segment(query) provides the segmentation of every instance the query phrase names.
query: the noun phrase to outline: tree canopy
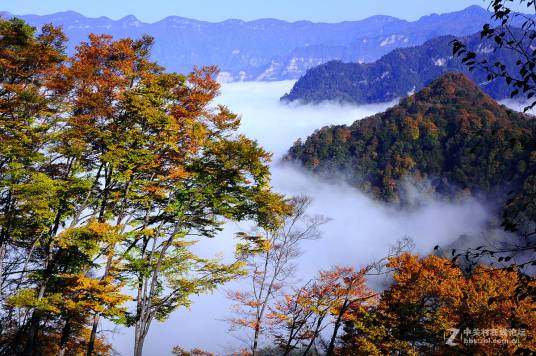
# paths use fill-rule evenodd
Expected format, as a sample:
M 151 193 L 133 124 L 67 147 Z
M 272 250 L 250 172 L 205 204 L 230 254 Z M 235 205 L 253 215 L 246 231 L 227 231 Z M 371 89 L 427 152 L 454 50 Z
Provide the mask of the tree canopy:
M 195 68 L 188 76 L 169 72 L 149 59 L 152 38 L 114 40 L 108 36 L 91 36 L 77 47 L 73 57 L 64 55 L 65 38 L 60 29 L 45 25 L 39 33 L 19 20 L 0 20 L 0 133 L 1 229 L 0 250 L 1 302 L 6 306 L 1 315 L 1 352 L 15 354 L 94 354 L 106 346 L 96 337 L 101 316 L 136 328 L 135 355 L 141 355 L 145 337 L 153 320 L 164 320 L 177 308 L 190 305 L 190 297 L 211 290 L 242 273 L 242 262 L 224 263 L 220 260 L 196 255 L 191 248 L 200 238 L 215 238 L 226 221 L 252 220 L 265 229 L 276 228 L 289 209 L 283 197 L 271 191 L 268 164 L 272 156 L 253 141 L 238 133 L 240 118 L 224 106 L 214 106 L 213 100 L 219 92 L 216 67 Z M 134 310 L 128 310 L 124 302 L 134 300 Z

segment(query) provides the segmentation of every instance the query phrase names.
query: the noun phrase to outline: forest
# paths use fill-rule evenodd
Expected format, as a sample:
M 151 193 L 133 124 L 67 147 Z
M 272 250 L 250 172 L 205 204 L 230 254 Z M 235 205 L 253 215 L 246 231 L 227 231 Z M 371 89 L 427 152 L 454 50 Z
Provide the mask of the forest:
M 536 122 L 532 116 L 516 112 L 498 104 L 462 74 L 450 73 L 436 80 L 419 92 L 402 100 L 399 105 L 389 109 L 384 113 L 356 122 L 350 126 L 325 127 L 312 134 L 305 142 L 297 141 L 289 151 L 286 160 L 295 161 L 316 172 L 328 175 L 333 171 L 340 172 L 354 185 L 380 199 L 401 204 L 409 203 L 404 184 L 407 180 L 414 183 L 424 192 L 441 196 L 450 199 L 462 199 L 468 196 L 476 196 L 490 199 L 504 207 L 501 212 L 508 216 L 509 223 L 531 229 L 536 218 L 533 202 L 536 198 L 533 190 L 536 171 L 536 148 L 535 144 Z
M 298 80 L 290 92 L 280 99 L 284 102 L 317 103 L 329 101 L 358 104 L 389 102 L 405 96 L 412 92 L 419 91 L 436 79 L 449 72 L 461 72 L 476 83 L 489 95 L 497 100 L 509 98 L 511 90 L 509 86 L 505 81 L 498 78 L 494 80 L 488 80 L 487 71 L 482 68 L 471 70 L 455 56 L 452 56 L 452 41 L 456 40 L 461 41 L 469 48 L 482 54 L 482 59 L 490 63 L 500 62 L 505 65 L 508 70 L 515 70 L 515 64 L 518 57 L 515 53 L 493 51 L 494 40 L 481 40 L 480 32 L 469 36 L 458 37 L 452 36 L 444 36 L 432 39 L 419 46 L 395 49 L 374 62 L 368 63 L 361 63 L 333 61 L 314 67 Z M 514 32 L 522 38 L 520 31 L 514 28 Z
M 310 213 L 311 197 L 286 196 L 272 189 L 270 167 L 272 155 L 252 139 L 239 132 L 241 116 L 215 101 L 220 91 L 217 66 L 195 67 L 189 74 L 172 73 L 151 59 L 152 37 L 114 39 L 107 35 L 91 35 L 67 55 L 67 39 L 62 29 L 49 24 L 37 29 L 17 18 L 0 20 L 0 355 L 114 355 L 114 348 L 102 326 L 104 322 L 133 330 L 133 355 L 149 354 L 144 345 L 152 326 L 165 322 L 178 310 L 188 311 L 197 296 L 223 288 L 227 282 L 243 278 L 248 288 L 227 291 L 234 307 L 227 322 L 246 339 L 231 355 L 444 355 L 531 354 L 536 352 L 535 279 L 532 274 L 534 245 L 498 250 L 483 246 L 473 250 L 445 252 L 438 247 L 423 257 L 413 252 L 411 239 L 402 239 L 376 261 L 360 266 L 360 260 L 318 271 L 306 281 L 293 282 L 293 272 L 305 242 L 318 239 L 330 218 Z M 391 204 L 407 205 L 403 181 L 417 182 L 429 193 L 453 200 L 473 196 L 492 200 L 501 206 L 496 213 L 504 228 L 526 239 L 532 239 L 536 215 L 536 122 L 531 115 L 516 112 L 498 104 L 462 74 L 449 73 L 384 113 L 348 125 L 321 128 L 303 142 L 297 141 L 285 158 L 321 175 L 341 171 L 353 186 Z M 255 229 L 237 232 L 234 259 L 206 257 L 195 246 L 201 241 L 215 242 L 227 223 L 250 222 Z M 213 356 L 211 352 L 178 345 L 168 352 L 181 356 Z M 368 282 L 380 275 L 391 281 L 385 288 L 377 288 Z M 530 256 L 524 263 L 514 263 L 516 253 Z M 481 257 L 497 258 L 500 263 L 480 264 Z M 344 249 L 333 239 L 333 249 Z

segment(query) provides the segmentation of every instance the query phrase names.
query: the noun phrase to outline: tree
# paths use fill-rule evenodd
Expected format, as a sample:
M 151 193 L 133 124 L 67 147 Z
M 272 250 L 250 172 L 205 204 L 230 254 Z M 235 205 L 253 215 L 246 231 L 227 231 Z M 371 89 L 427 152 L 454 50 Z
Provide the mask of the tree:
M 350 316 L 349 311 L 355 308 L 359 309 L 364 307 L 370 303 L 374 303 L 374 299 L 377 294 L 369 289 L 366 285 L 366 278 L 367 268 L 357 271 L 352 267 L 342 267 L 338 266 L 326 271 L 321 271 L 318 277 L 293 293 L 284 295 L 275 306 L 270 314 L 274 339 L 286 356 L 295 350 L 300 350 L 304 356 L 308 355 L 313 349 L 316 343 L 320 339 L 322 332 L 330 326 L 333 328 L 326 349 L 326 355 L 333 355 L 340 327 L 345 320 Z
M 322 275 L 322 279 L 327 279 L 329 287 L 336 298 L 331 312 L 334 318 L 332 335 L 325 355 L 330 356 L 334 354 L 336 341 L 338 336 L 339 329 L 343 321 L 348 319 L 350 310 L 355 310 L 361 308 L 366 308 L 369 304 L 374 303 L 374 298 L 378 295 L 366 286 L 366 277 L 367 269 L 356 271 L 352 268 L 336 268 L 335 270 L 324 275 Z
M 510 6 L 513 0 L 492 0 L 489 5 L 493 12 L 491 23 L 483 25 L 480 38 L 489 40 L 495 51 L 513 52 L 517 58 L 516 68 L 509 68 L 502 62 L 489 63 L 485 60 L 480 59 L 476 52 L 468 50 L 465 44 L 459 40 L 452 41 L 453 54 L 462 57 L 462 61 L 472 70 L 477 67 L 485 70 L 488 74 L 488 82 L 500 78 L 513 87 L 511 97 L 520 96 L 529 100 L 536 94 L 536 53 L 533 44 L 536 39 L 536 23 L 532 15 L 536 12 L 536 3 L 531 0 L 519 0 L 520 5 L 525 5 L 529 14 L 517 13 L 512 11 Z M 532 101 L 525 109 L 526 111 L 536 106 L 536 101 Z
M 194 256 L 187 248 L 196 242 L 191 238 L 196 236 L 215 237 L 224 221 L 252 219 L 267 228 L 279 222 L 277 216 L 286 210 L 280 196 L 270 192 L 268 184 L 269 172 L 267 163 L 271 157 L 254 142 L 240 135 L 232 136 L 239 124 L 238 118 L 224 107 L 211 111 L 210 103 L 217 93 L 219 86 L 214 78 L 216 71 L 213 67 L 194 71 L 185 82 L 171 92 L 173 101 L 167 119 L 172 127 L 161 132 L 172 137 L 155 136 L 156 142 L 147 147 L 149 152 L 157 152 L 155 166 L 135 180 L 139 188 L 130 191 L 138 193 L 135 203 L 141 205 L 143 213 L 130 223 L 134 228 L 129 234 L 128 247 L 124 253 L 128 261 L 128 272 L 136 282 L 137 295 L 136 299 L 137 307 L 132 319 L 136 329 L 136 354 L 141 354 L 141 347 L 153 319 L 164 320 L 175 308 L 189 304 L 189 296 L 210 290 L 236 276 L 243 263 L 239 262 L 228 265 Z M 140 115 L 153 115 L 153 108 L 145 102 L 138 102 L 133 97 L 128 99 L 127 111 Z M 140 112 L 142 107 L 148 111 Z
M 421 259 L 411 254 L 404 254 L 390 259 L 388 266 L 394 270 L 394 284 L 381 294 L 378 304 L 351 311 L 353 317 L 346 322 L 340 352 L 344 354 L 355 355 L 364 354 L 381 355 L 397 349 L 405 354 L 487 354 L 491 353 L 512 354 L 516 352 L 533 352 L 534 326 L 536 315 L 533 298 L 515 298 L 517 284 L 522 281 L 534 286 L 535 279 L 522 274 L 519 270 L 508 270 L 481 265 L 477 266 L 470 275 L 465 275 L 463 269 L 444 257 L 430 256 Z M 454 343 L 445 344 L 445 336 L 452 334 L 451 329 L 460 329 L 463 335 L 471 335 L 473 330 L 499 330 L 494 336 L 495 342 L 468 343 L 458 340 Z M 522 336 L 500 332 L 513 329 L 524 331 Z
M 304 241 L 314 240 L 320 237 L 319 227 L 328 220 L 321 216 L 308 216 L 307 210 L 311 203 L 311 199 L 304 196 L 291 198 L 289 203 L 292 210 L 277 229 L 262 229 L 253 234 L 239 234 L 246 242 L 238 246 L 238 259 L 246 263 L 248 275 L 251 280 L 250 290 L 243 292 L 238 291 L 228 293 L 229 298 L 235 302 L 235 311 L 239 317 L 229 320 L 232 328 L 244 328 L 252 329 L 253 333 L 251 344 L 251 355 L 256 355 L 261 335 L 264 330 L 265 318 L 274 298 L 284 289 L 285 285 L 292 276 L 296 266 L 293 262 L 302 253 L 300 244 Z
M 29 219 L 28 214 L 17 200 L 16 187 L 28 182 L 37 174 L 37 167 L 44 159 L 42 150 L 50 136 L 49 129 L 61 98 L 57 97 L 49 80 L 50 76 L 62 66 L 65 36 L 56 28 L 49 26 L 44 26 L 39 36 L 34 29 L 18 19 L 6 20 L 0 19 L 0 139 L 2 143 L 0 147 L 0 208 L 2 212 L 0 216 L 0 302 L 11 287 L 7 276 L 22 263 L 11 258 L 7 262 L 5 257 L 11 253 L 16 240 L 19 245 L 29 241 L 19 241 L 26 236 L 31 236 L 42 227 L 39 220 Z
M 213 107 L 212 101 L 219 91 L 215 67 L 197 68 L 188 76 L 165 72 L 164 68 L 150 61 L 151 38 L 113 40 L 110 36 L 91 36 L 77 47 L 73 57 L 65 58 L 62 53 L 64 37 L 59 30 L 47 26 L 37 38 L 34 30 L 17 20 L 0 22 L 4 46 L 0 50 L 2 83 L 0 95 L 2 136 L 0 163 L 2 206 L 0 251 L 3 251 L 1 297 L 5 306 L 0 337 L 2 353 L 25 354 L 80 352 L 81 346 L 89 356 L 104 347 L 97 334 L 101 316 L 136 328 L 135 353 L 141 355 L 144 341 L 152 321 L 164 319 L 178 307 L 190 305 L 190 296 L 211 290 L 241 273 L 242 262 L 227 263 L 195 255 L 190 248 L 199 238 L 216 236 L 226 221 L 251 220 L 267 229 L 276 227 L 288 208 L 282 196 L 271 192 L 268 163 L 272 157 L 253 141 L 237 133 L 240 119 L 224 106 Z M 135 291 L 136 311 L 126 314 L 122 305 L 128 298 L 119 292 L 127 288 Z
M 340 327 L 345 323 L 352 321 L 357 311 L 367 310 L 376 305 L 378 293 L 368 288 L 366 278 L 369 276 L 389 274 L 388 264 L 391 258 L 398 256 L 414 248 L 413 242 L 408 238 L 404 238 L 389 248 L 388 256 L 366 266 L 358 271 L 351 267 L 336 266 L 327 271 L 321 271 L 318 277 L 308 282 L 299 288 L 295 288 L 279 297 L 271 308 L 267 317 L 270 323 L 271 336 L 283 355 L 303 354 L 304 356 L 316 351 L 316 344 L 320 341 L 327 354 L 334 355 L 337 351 Z M 331 335 L 328 342 L 324 341 L 321 336 L 331 326 Z
M 309 283 L 294 291 L 293 292 L 284 294 L 275 304 L 267 316 L 271 325 L 271 334 L 276 345 L 278 345 L 284 356 L 288 355 L 295 350 L 299 350 L 310 337 L 311 320 L 313 319 L 314 313 L 313 309 L 309 307 Z

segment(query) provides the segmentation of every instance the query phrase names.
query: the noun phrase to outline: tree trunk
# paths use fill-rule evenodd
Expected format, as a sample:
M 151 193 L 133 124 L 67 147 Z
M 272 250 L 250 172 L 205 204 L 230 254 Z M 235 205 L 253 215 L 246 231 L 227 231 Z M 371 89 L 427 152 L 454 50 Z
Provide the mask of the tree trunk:
M 292 348 L 291 345 L 293 338 L 294 322 L 291 329 L 291 330 L 289 333 L 289 337 L 285 346 L 285 348 L 283 356 L 287 356 L 290 352 Z
M 96 313 L 94 317 L 90 336 L 87 349 L 86 355 L 88 356 L 92 356 L 94 348 L 96 337 L 97 329 L 99 324 L 100 318 L 100 313 Z
M 3 241 L 0 241 L 0 297 L 3 293 L 2 294 L 2 290 L 4 282 L 4 276 L 3 278 L 4 273 L 4 269 L 3 268 L 4 264 L 4 260 L 6 251 L 6 244 L 3 243 Z
M 97 311 L 93 320 L 91 332 L 86 354 L 88 356 L 92 356 L 94 348 L 98 326 L 100 321 L 101 313 Z M 113 254 L 109 254 L 107 262 L 103 276 L 101 280 L 103 280 L 107 278 L 110 272 L 111 267 L 113 262 Z M 112 250 L 115 250 L 115 245 L 112 245 Z
M 36 311 L 34 311 L 30 320 L 29 325 L 26 343 L 24 350 L 23 355 L 29 356 L 33 356 L 37 354 L 38 336 L 39 329 L 40 319 Z
M 152 272 L 151 283 L 147 292 L 147 288 L 149 280 L 140 280 L 138 284 L 137 309 L 137 315 L 138 319 L 135 328 L 135 345 L 134 356 L 141 356 L 144 343 L 146 337 L 155 314 L 152 310 L 153 306 L 152 302 L 153 298 L 156 294 L 157 281 L 163 258 L 165 255 L 173 240 L 172 238 L 177 232 L 177 228 L 171 235 L 172 237 L 167 240 L 161 250 L 156 264 Z M 153 239 L 153 251 L 155 251 L 156 239 Z M 149 263 L 152 259 L 152 251 L 149 257 Z
M 341 321 L 341 320 L 340 316 L 339 316 L 334 326 L 333 334 L 332 335 L 326 354 L 326 356 L 333 356 L 334 349 L 335 347 L 335 343 L 340 325 Z
M 101 313 L 97 311 L 93 320 L 91 332 L 86 354 L 88 356 L 92 356 L 94 348 L 98 326 L 100 321 Z M 112 265 L 115 249 L 115 244 L 110 245 L 110 251 L 108 255 L 107 261 L 103 275 L 100 280 L 104 280 L 109 276 Z
M 307 356 L 307 355 L 311 349 L 314 344 L 315 341 L 317 337 L 319 332 L 318 329 L 314 332 L 313 338 L 310 341 L 307 347 L 302 355 L 303 356 Z
M 335 323 L 333 332 L 326 354 L 326 356 L 332 356 L 334 351 L 335 345 L 335 343 L 342 319 L 343 316 L 350 304 L 346 299 L 344 303 L 340 310 Z
M 58 353 L 58 356 L 64 356 L 66 351 L 67 351 L 67 343 L 71 334 L 71 326 L 70 319 L 68 316 L 63 329 L 60 342 L 60 349 Z
M 307 356 L 316 339 L 316 334 L 310 341 L 302 356 Z
M 134 352 L 134 356 L 142 356 L 144 343 L 147 334 L 148 328 L 149 327 L 142 324 L 144 323 L 138 322 L 135 327 L 135 335 Z
M 12 202 L 12 195 L 10 190 L 8 193 L 7 201 L 5 207 L 2 212 L 5 219 L 7 217 L 7 221 L 5 221 L 0 232 L 0 295 L 2 294 L 2 290 L 4 279 L 4 261 L 7 247 L 9 238 L 10 225 L 12 224 L 10 222 L 11 218 L 7 215 L 11 215 L 10 213 Z
M 258 345 L 258 340 L 260 332 L 260 326 L 258 322 L 257 323 L 255 329 L 253 344 L 252 351 L 252 356 L 255 356 Z
M 136 334 L 136 338 L 134 348 L 134 356 L 142 356 L 142 352 L 143 348 L 144 339 L 140 334 L 139 336 L 137 332 Z

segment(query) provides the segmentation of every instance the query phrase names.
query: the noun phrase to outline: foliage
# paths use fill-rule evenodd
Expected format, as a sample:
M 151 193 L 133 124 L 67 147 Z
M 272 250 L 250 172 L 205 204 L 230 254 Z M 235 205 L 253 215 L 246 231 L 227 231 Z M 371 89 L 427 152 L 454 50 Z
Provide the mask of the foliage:
M 275 342 L 281 349 L 283 355 L 290 355 L 298 349 L 304 356 L 315 350 L 323 332 L 331 325 L 333 329 L 330 340 L 326 348 L 327 355 L 333 355 L 335 350 L 335 342 L 338 336 L 339 328 L 345 320 L 353 317 L 350 311 L 354 309 L 360 310 L 370 304 L 374 304 L 375 293 L 366 286 L 366 276 L 367 268 L 357 271 L 352 267 L 343 267 L 337 266 L 329 270 L 320 272 L 318 277 L 304 286 L 289 294 L 285 294 L 273 308 L 270 317 L 272 321 L 272 334 Z
M 394 270 L 394 284 L 383 292 L 377 305 L 353 311 L 353 319 L 347 320 L 339 351 L 342 355 L 359 355 L 364 353 L 372 355 L 382 355 L 396 350 L 406 355 L 428 354 L 432 353 L 440 355 L 461 354 L 513 354 L 517 352 L 534 352 L 534 334 L 536 319 L 534 300 L 530 298 L 520 299 L 516 296 L 516 285 L 526 278 L 517 270 L 495 269 L 481 264 L 469 275 L 465 275 L 461 269 L 446 258 L 431 256 L 420 259 L 416 255 L 404 254 L 398 257 L 391 258 L 388 266 Z M 456 339 L 455 345 L 444 342 L 452 333 L 453 328 L 460 329 L 463 336 L 471 335 L 472 330 L 523 330 L 522 336 L 498 332 L 494 335 L 488 335 L 497 341 L 488 343 L 466 343 Z M 534 279 L 530 277 L 528 283 L 534 285 Z
M 136 327 L 135 354 L 141 355 L 145 337 L 153 320 L 165 320 L 176 308 L 189 306 L 191 296 L 210 291 L 242 273 L 243 262 L 228 263 L 196 255 L 191 248 L 199 239 L 215 237 L 227 221 L 251 220 L 268 229 L 277 227 L 288 208 L 282 196 L 271 192 L 268 164 L 272 156 L 253 141 L 237 133 L 240 121 L 229 109 L 212 103 L 219 90 L 216 67 L 195 68 L 188 76 L 169 72 L 149 59 L 152 39 L 146 36 L 136 40 L 90 35 L 69 58 L 63 54 L 65 38 L 59 29 L 45 25 L 40 34 L 20 20 L 0 20 L 0 123 L 2 139 L 0 146 L 0 228 L 0 301 L 3 305 L 0 329 L 0 352 L 11 354 L 67 353 L 72 352 L 94 354 L 105 345 L 96 335 L 101 317 Z M 134 295 L 135 310 L 127 312 L 124 303 L 132 298 L 123 293 Z
M 492 22 L 484 25 L 480 33 L 481 41 L 487 40 L 492 43 L 492 52 L 501 54 L 493 60 L 483 57 L 472 48 L 468 48 L 464 40 L 455 40 L 452 44 L 453 55 L 463 58 L 462 62 L 472 71 L 478 71 L 486 73 L 488 81 L 493 81 L 497 79 L 511 87 L 510 97 L 520 96 L 531 100 L 536 93 L 536 51 L 533 44 L 536 39 L 536 23 L 533 16 L 536 11 L 536 3 L 531 0 L 519 0 L 519 5 L 525 5 L 528 14 L 513 12 L 510 7 L 513 0 L 491 0 L 490 7 L 493 11 Z M 515 66 L 504 62 L 505 57 L 515 58 Z M 536 102 L 533 98 L 529 104 L 524 110 L 528 110 L 536 106 Z
M 497 104 L 474 84 L 461 74 L 447 74 L 416 94 L 401 100 L 400 104 L 389 109 L 384 113 L 358 121 L 350 126 L 336 126 L 321 128 L 303 142 L 299 141 L 289 150 L 287 159 L 300 162 L 306 167 L 318 173 L 338 171 L 348 176 L 351 183 L 374 196 L 390 202 L 410 203 L 412 196 L 406 188 L 408 182 L 425 192 L 451 198 L 459 198 L 469 195 L 484 197 L 496 201 L 504 207 L 504 213 L 522 229 L 530 229 L 530 225 L 522 225 L 536 220 L 535 211 L 529 207 L 534 198 L 531 182 L 536 174 L 535 137 L 536 122 L 531 116 L 520 114 Z M 508 190 L 513 191 L 513 196 L 507 197 Z

